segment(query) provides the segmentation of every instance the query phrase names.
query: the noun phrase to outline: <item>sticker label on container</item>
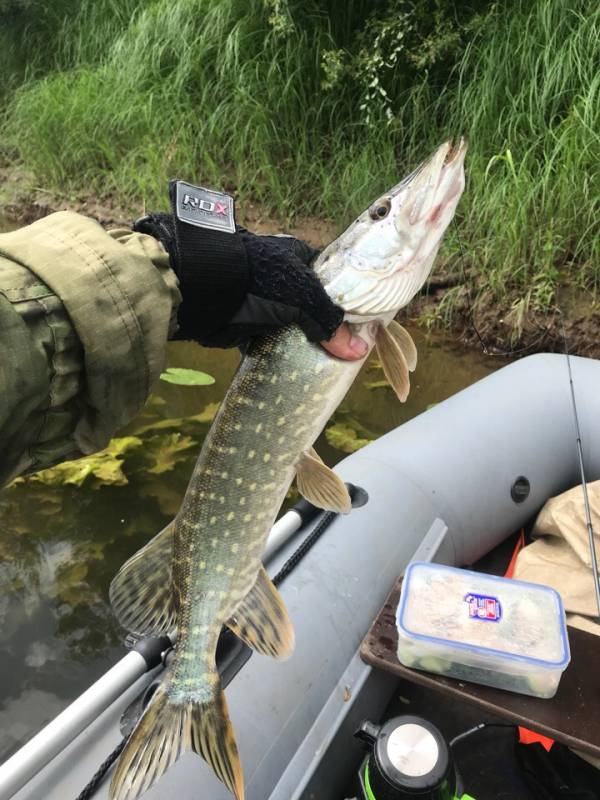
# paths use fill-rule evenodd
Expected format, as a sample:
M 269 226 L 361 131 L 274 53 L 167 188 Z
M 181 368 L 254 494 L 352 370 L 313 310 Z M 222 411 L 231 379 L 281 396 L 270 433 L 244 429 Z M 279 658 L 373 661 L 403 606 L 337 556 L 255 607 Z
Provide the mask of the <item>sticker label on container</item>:
M 502 613 L 501 604 L 497 598 L 490 596 L 470 593 L 465 596 L 464 600 L 468 605 L 469 617 L 472 619 L 477 619 L 486 621 L 497 622 L 501 619 Z

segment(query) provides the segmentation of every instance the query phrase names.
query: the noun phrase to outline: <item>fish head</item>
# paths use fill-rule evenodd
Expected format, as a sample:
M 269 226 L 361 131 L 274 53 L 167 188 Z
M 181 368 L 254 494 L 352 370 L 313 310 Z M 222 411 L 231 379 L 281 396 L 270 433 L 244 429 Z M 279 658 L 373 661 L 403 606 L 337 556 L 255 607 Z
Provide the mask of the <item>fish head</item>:
M 464 188 L 464 160 L 467 147 L 463 138 L 454 149 L 448 140 L 403 180 L 379 198 L 357 218 L 347 230 L 324 250 L 315 263 L 315 270 L 332 300 L 345 311 L 345 319 L 352 322 L 391 318 L 417 294 L 429 276 L 443 235 L 452 218 Z

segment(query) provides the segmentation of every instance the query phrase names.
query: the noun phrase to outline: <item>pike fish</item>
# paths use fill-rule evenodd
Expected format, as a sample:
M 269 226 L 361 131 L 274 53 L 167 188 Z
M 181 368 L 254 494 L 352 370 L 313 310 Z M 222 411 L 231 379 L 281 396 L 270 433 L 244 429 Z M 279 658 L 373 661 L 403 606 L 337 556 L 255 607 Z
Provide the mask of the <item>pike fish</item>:
M 351 502 L 342 480 L 320 460 L 311 446 L 353 382 L 364 361 L 348 362 L 331 357 L 322 347 L 308 342 L 299 328 L 292 326 L 254 341 L 245 355 L 204 443 L 179 512 L 174 521 L 123 566 L 111 584 L 112 607 L 123 626 L 143 636 L 178 631 L 174 659 L 122 752 L 112 781 L 110 795 L 113 800 L 137 799 L 188 749 L 202 756 L 238 800 L 244 797 L 243 775 L 234 735 L 215 662 L 215 653 L 220 630 L 224 624 L 257 652 L 283 660 L 294 650 L 294 631 L 283 601 L 260 563 L 266 538 L 295 475 L 300 493 L 319 507 L 349 513 Z M 408 333 L 392 319 L 413 297 L 428 278 L 443 235 L 463 191 L 466 145 L 463 140 L 454 148 L 447 141 L 406 178 L 371 205 L 319 257 L 314 267 L 328 294 L 342 307 L 354 333 L 376 348 L 388 380 L 402 401 L 409 391 L 409 372 L 416 367 L 416 350 Z

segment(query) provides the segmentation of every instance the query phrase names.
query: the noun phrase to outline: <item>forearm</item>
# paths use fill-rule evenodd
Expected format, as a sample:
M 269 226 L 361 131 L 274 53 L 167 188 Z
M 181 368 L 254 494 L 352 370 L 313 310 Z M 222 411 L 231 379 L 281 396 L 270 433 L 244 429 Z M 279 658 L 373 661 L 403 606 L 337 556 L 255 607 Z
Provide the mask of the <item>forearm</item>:
M 115 431 L 128 422 L 145 402 L 164 365 L 167 338 L 175 334 L 210 346 L 232 347 L 284 325 L 298 324 L 311 341 L 320 342 L 335 356 L 350 359 L 363 358 L 367 347 L 342 324 L 343 311 L 332 302 L 309 266 L 316 251 L 291 237 L 258 236 L 235 226 L 232 209 L 229 230 L 215 230 L 198 219 L 190 223 L 174 198 L 178 183 L 170 184 L 174 213 L 150 215 L 136 222 L 136 231 L 121 229 L 107 233 L 94 221 L 71 212 L 59 212 L 20 230 L 0 236 L 0 485 L 18 475 L 104 448 Z M 189 188 L 188 204 L 201 207 L 193 192 L 223 198 L 223 203 L 201 201 L 220 214 L 231 198 L 184 184 Z
M 164 364 L 166 341 L 173 329 L 179 294 L 166 254 L 154 239 L 125 230 L 108 233 L 91 220 L 66 211 L 39 221 L 26 228 L 0 236 L 0 478 L 0 484 L 25 471 L 30 471 L 103 448 L 117 429 L 131 419 L 145 401 Z

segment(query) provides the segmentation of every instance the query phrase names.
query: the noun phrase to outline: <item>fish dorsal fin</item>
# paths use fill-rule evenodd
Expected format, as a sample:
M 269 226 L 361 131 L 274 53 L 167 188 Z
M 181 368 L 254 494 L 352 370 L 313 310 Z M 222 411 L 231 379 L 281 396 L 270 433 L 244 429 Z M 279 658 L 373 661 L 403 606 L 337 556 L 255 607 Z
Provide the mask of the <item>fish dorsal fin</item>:
M 394 320 L 392 320 L 387 327 L 388 332 L 393 336 L 401 350 L 405 358 L 409 371 L 413 373 L 417 365 L 417 350 L 413 340 L 410 334 L 404 327 Z
M 176 606 L 172 585 L 173 521 L 147 544 L 131 557 L 121 568 L 111 583 L 109 593 L 112 607 L 117 618 L 123 627 L 139 635 L 167 633 L 176 627 Z
M 351 509 L 351 499 L 344 483 L 339 476 L 324 463 L 312 447 L 310 450 L 302 453 L 298 459 L 296 480 L 299 492 L 308 501 L 319 508 L 340 513 L 349 513 Z
M 263 567 L 261 565 L 255 584 L 238 606 L 226 624 L 239 638 L 255 651 L 278 659 L 284 659 L 290 656 L 293 650 L 295 641 L 293 627 L 282 599 Z
M 386 378 L 401 402 L 406 400 L 410 390 L 409 371 L 406 359 L 401 348 L 396 339 L 384 326 L 380 324 L 376 336 L 376 349 Z

